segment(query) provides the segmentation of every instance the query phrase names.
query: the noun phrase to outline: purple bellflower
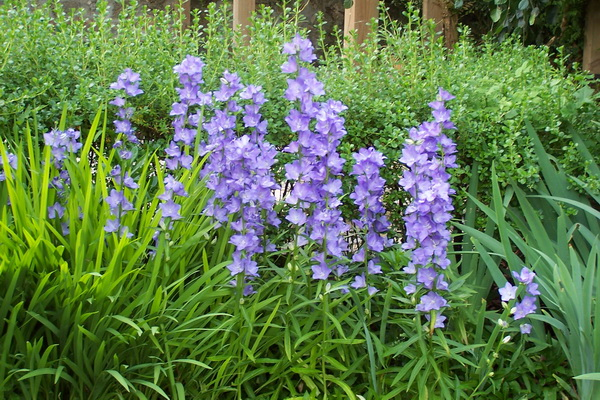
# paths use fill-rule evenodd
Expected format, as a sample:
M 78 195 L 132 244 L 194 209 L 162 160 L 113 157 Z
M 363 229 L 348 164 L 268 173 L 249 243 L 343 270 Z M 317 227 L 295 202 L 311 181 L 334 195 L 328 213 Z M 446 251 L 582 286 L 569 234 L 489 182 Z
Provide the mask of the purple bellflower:
M 117 119 L 113 121 L 116 133 L 122 135 L 126 142 L 134 145 L 139 143 L 138 139 L 135 135 L 135 131 L 131 122 L 131 118 L 133 115 L 134 109 L 130 107 L 126 107 L 126 101 L 125 97 L 116 96 L 109 104 L 117 106 L 118 110 L 116 113 Z M 118 76 L 117 81 L 111 84 L 110 88 L 116 90 L 124 90 L 125 96 L 134 97 L 145 92 L 139 88 L 140 79 L 140 75 L 127 68 L 123 73 Z M 117 140 L 113 146 L 119 149 L 119 155 L 123 160 L 131 158 L 131 151 L 127 149 L 122 140 Z
M 337 148 L 346 132 L 343 118 L 339 114 L 348 108 L 338 101 L 330 100 L 323 102 L 318 102 L 313 99 L 324 94 L 323 84 L 317 80 L 315 74 L 300 64 L 316 60 L 313 46 L 309 40 L 296 35 L 292 41 L 284 45 L 283 54 L 289 54 L 288 61 L 281 66 L 284 73 L 295 74 L 295 79 L 287 79 L 288 87 L 283 96 L 288 100 L 296 103 L 297 108 L 292 108 L 285 119 L 292 132 L 297 133 L 297 140 L 289 144 L 283 151 L 297 154 L 297 158 L 285 166 L 287 179 L 294 182 L 293 189 L 285 201 L 292 206 L 286 219 L 296 226 L 298 232 L 303 235 L 295 240 L 298 246 L 310 240 L 321 245 L 319 250 L 313 254 L 313 279 L 320 280 L 328 279 L 335 266 L 338 273 L 346 269 L 336 264 L 348 248 L 344 236 L 349 227 L 343 220 L 339 207 L 341 203 L 342 187 L 340 178 L 345 160 L 340 157 Z
M 416 309 L 423 312 L 439 312 L 448 304 L 440 293 L 448 290 L 448 284 L 443 273 L 450 263 L 447 254 L 447 247 L 450 240 L 450 233 L 447 226 L 453 208 L 451 196 L 456 192 L 449 186 L 450 175 L 446 169 L 456 167 L 456 145 L 443 133 L 443 129 L 456 129 L 450 119 L 451 111 L 445 108 L 445 102 L 455 98 L 440 87 L 436 101 L 429 103 L 435 121 L 422 123 L 419 127 L 410 129 L 400 160 L 407 167 L 399 183 L 413 198 L 406 210 L 404 218 L 406 226 L 406 240 L 402 247 L 412 251 L 410 262 L 403 272 L 416 275 L 416 280 L 410 283 L 405 289 L 410 294 L 415 293 L 422 287 L 428 292 L 421 297 Z M 436 319 L 436 326 L 444 322 L 440 314 Z
M 532 281 L 537 277 L 535 273 L 526 267 L 523 267 L 519 273 L 513 271 L 512 274 L 517 282 L 517 286 L 511 285 L 508 281 L 503 288 L 499 288 L 499 293 L 503 302 L 510 304 L 511 308 L 510 311 L 515 321 L 525 318 L 528 315 L 534 313 L 537 309 L 536 301 L 537 297 L 540 293 L 538 290 L 538 284 Z M 520 325 L 521 334 L 528 334 L 531 330 L 531 324 L 524 323 Z M 522 298 L 519 302 L 518 295 L 521 292 Z
M 65 160 L 69 158 L 69 155 L 77 153 L 82 147 L 80 141 L 80 132 L 70 128 L 65 131 L 54 129 L 43 135 L 45 143 L 51 150 L 51 160 L 58 171 L 58 175 L 54 176 L 49 185 L 56 190 L 58 200 L 52 205 L 48 207 L 48 218 L 61 220 L 65 214 L 65 207 L 67 200 L 67 189 L 71 182 L 68 171 L 64 165 Z M 64 222 L 61 224 L 62 232 L 65 236 L 69 233 L 68 224 Z
M 118 76 L 117 81 L 110 85 L 111 89 L 125 92 L 123 96 L 117 96 L 108 103 L 117 107 L 116 115 L 117 119 L 113 121 L 115 128 L 115 132 L 119 135 L 113 146 L 123 163 L 127 163 L 133 156 L 132 147 L 141 143 L 135 134 L 135 130 L 131 121 L 135 108 L 126 107 L 126 97 L 133 97 L 145 93 L 139 88 L 140 80 L 140 75 L 128 68 Z M 132 210 L 133 206 L 127 198 L 125 189 L 134 190 L 139 187 L 135 180 L 129 173 L 125 165 L 116 164 L 109 174 L 113 180 L 115 188 L 111 190 L 110 194 L 105 200 L 109 207 L 112 218 L 107 220 L 104 229 L 108 233 L 126 234 L 129 238 L 133 236 L 127 227 L 121 226 L 122 217 L 128 211 Z
M 199 155 L 209 155 L 201 173 L 206 180 L 206 186 L 214 192 L 204 209 L 204 214 L 213 217 L 218 225 L 228 223 L 232 215 L 230 226 L 234 232 L 229 241 L 235 247 L 229 268 L 232 277 L 241 277 L 242 281 L 251 280 L 259 275 L 258 264 L 255 259 L 257 254 L 273 250 L 274 246 L 266 239 L 265 231 L 268 225 L 276 226 L 280 223 L 274 210 L 275 200 L 273 193 L 278 187 L 271 170 L 276 160 L 277 150 L 265 140 L 267 125 L 259 110 L 266 100 L 261 87 L 252 85 L 244 86 L 237 75 L 227 71 L 222 75 L 220 88 L 209 95 L 202 95 L 199 88 L 203 63 L 199 59 L 189 56 L 176 70 L 184 87 L 180 93 L 181 103 L 174 108 L 176 135 L 167 152 L 170 157 L 166 162 L 169 167 L 185 166 L 186 160 L 182 159 L 183 153 L 178 148 L 180 144 L 187 145 L 193 143 L 199 126 L 205 136 L 198 147 Z M 202 116 L 186 117 L 185 110 L 189 110 L 192 105 L 203 106 Z M 243 288 L 244 294 L 254 293 L 250 284 Z M 186 129 L 185 123 L 194 126 L 193 133 Z M 172 194 L 180 194 L 173 187 Z M 232 284 L 239 283 L 235 279 Z
M 6 178 L 3 165 L 8 164 L 12 169 L 16 170 L 18 165 L 18 160 L 16 155 L 11 153 L 7 153 L 7 158 L 6 162 L 4 158 L 0 154 L 0 182 L 2 182 L 6 180 Z
M 352 154 L 355 161 L 351 174 L 356 176 L 357 184 L 353 193 L 349 196 L 358 207 L 360 218 L 354 221 L 354 226 L 358 229 L 363 240 L 363 245 L 353 257 L 353 261 L 366 264 L 366 276 L 382 273 L 378 257 L 370 257 L 369 254 L 380 252 L 392 244 L 385 236 L 390 224 L 385 215 L 386 211 L 381 199 L 384 191 L 385 180 L 380 175 L 380 170 L 384 165 L 384 155 L 373 148 L 367 149 L 360 149 L 358 153 Z M 369 286 L 370 292 L 375 291 Z M 366 283 L 360 287 L 367 287 Z M 351 286 L 356 288 L 355 284 Z M 363 273 L 363 281 L 365 276 Z

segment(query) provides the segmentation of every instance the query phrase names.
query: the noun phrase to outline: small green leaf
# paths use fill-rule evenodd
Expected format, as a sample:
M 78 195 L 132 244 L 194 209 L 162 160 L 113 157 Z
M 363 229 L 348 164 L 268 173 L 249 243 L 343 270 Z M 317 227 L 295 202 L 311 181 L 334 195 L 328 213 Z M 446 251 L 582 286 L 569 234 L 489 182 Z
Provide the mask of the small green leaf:
M 531 12 L 529 19 L 529 25 L 534 25 L 536 18 L 539 14 L 539 9 L 538 7 L 534 7 Z
M 350 8 L 352 7 L 354 2 L 352 1 L 354 0 L 344 0 L 343 4 L 346 9 Z
M 518 5 L 518 9 L 520 10 L 524 10 L 528 8 L 529 6 L 529 0 L 521 0 Z
M 490 15 L 491 18 L 494 23 L 498 22 L 499 21 L 502 14 L 502 11 L 500 7 L 498 7 L 492 11 Z

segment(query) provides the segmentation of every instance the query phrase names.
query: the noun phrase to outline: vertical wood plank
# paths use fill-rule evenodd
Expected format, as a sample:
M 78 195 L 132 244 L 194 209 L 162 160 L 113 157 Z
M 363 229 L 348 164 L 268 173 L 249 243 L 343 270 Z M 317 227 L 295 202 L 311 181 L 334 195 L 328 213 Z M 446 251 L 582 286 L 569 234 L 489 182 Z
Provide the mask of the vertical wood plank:
M 372 18 L 378 18 L 378 0 L 354 0 L 352 7 L 345 10 L 344 23 L 344 37 L 347 37 L 353 29 L 357 31 L 356 40 L 358 44 L 363 43 L 366 38 L 370 28 L 367 25 Z M 347 45 L 348 41 L 345 41 L 345 45 Z
M 582 68 L 594 74 L 600 74 L 600 1 L 596 1 L 590 0 L 587 6 L 585 20 L 584 50 Z
M 186 29 L 190 27 L 191 23 L 191 1 L 193 0 L 187 0 L 182 4 L 184 15 L 185 15 L 184 24 L 184 28 Z
M 255 10 L 255 0 L 233 0 L 233 26 L 234 30 L 240 30 L 243 35 L 248 35 L 248 27 L 250 22 L 250 18 L 252 14 Z
M 450 9 L 447 0 L 423 0 L 422 14 L 424 19 L 433 19 L 436 23 L 436 31 L 440 33 L 444 36 L 445 44 L 448 47 L 452 47 L 458 40 L 457 21 L 457 17 Z

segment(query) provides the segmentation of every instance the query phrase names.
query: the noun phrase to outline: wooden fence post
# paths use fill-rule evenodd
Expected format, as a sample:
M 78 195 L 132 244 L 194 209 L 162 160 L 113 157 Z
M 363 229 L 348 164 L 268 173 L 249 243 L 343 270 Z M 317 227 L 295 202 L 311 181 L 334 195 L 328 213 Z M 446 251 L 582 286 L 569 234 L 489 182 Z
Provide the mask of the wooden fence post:
M 369 28 L 366 24 L 373 18 L 378 18 L 378 0 L 354 0 L 352 7 L 345 9 L 344 24 L 344 37 L 347 37 L 353 29 L 357 31 L 356 40 L 358 44 L 363 43 L 369 32 Z M 349 43 L 345 40 L 345 46 Z
M 453 46 L 458 41 L 457 20 L 457 16 L 453 13 L 451 11 L 448 5 L 448 0 L 423 0 L 423 10 L 422 8 L 423 19 L 433 19 L 436 23 L 437 27 L 436 31 L 442 33 L 445 41 L 445 45 L 449 48 Z
M 594 74 L 600 74 L 600 2 L 598 1 L 590 0 L 587 6 L 585 20 L 584 50 L 582 68 Z
M 233 0 L 233 26 L 234 30 L 240 30 L 243 35 L 248 35 L 248 27 L 250 23 L 250 18 L 252 14 L 255 10 L 255 0 Z
M 184 14 L 185 14 L 184 26 L 186 29 L 190 27 L 192 22 L 191 17 L 191 0 L 185 0 L 182 5 Z

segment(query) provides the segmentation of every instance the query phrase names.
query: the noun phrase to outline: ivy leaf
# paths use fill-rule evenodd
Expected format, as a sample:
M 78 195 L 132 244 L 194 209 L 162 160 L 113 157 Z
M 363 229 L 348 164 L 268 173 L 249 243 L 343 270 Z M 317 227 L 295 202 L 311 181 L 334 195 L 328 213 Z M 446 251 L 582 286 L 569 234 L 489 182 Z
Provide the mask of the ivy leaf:
M 539 14 L 539 9 L 538 7 L 534 7 L 531 12 L 529 19 L 529 25 L 534 25 L 536 18 Z
M 524 10 L 528 8 L 529 6 L 529 0 L 521 0 L 518 5 L 518 9 L 520 10 Z
M 343 0 L 343 4 L 344 8 L 346 8 L 347 9 L 352 7 L 354 2 L 353 0 Z
M 462 7 L 463 5 L 463 0 L 455 0 L 453 8 L 458 9 Z
M 492 11 L 490 15 L 493 22 L 495 23 L 499 21 L 502 14 L 502 11 L 500 7 L 498 7 Z

